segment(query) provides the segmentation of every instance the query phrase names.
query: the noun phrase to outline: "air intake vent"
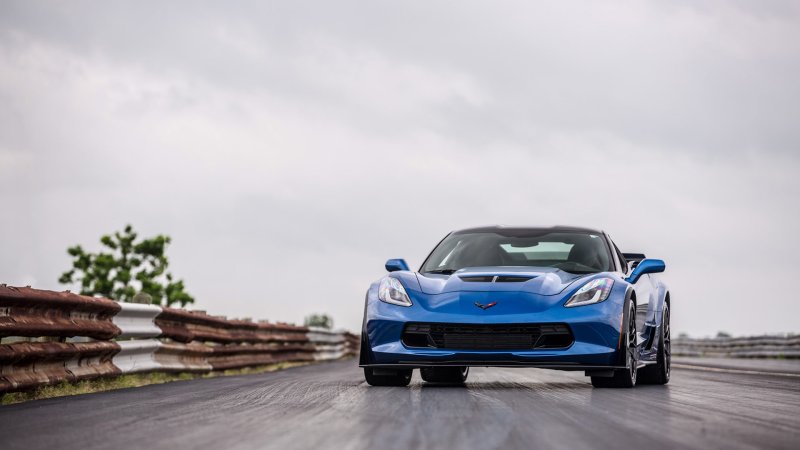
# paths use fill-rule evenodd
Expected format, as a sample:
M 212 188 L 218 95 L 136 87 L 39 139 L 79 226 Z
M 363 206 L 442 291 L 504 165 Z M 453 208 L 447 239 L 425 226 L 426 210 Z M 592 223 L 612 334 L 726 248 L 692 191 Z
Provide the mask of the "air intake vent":
M 525 282 L 535 277 L 532 276 L 497 276 L 496 280 L 494 281 L 499 282 Z
M 492 282 L 494 278 L 494 276 L 490 275 L 485 275 L 487 276 L 480 275 L 482 276 L 459 276 L 460 279 L 465 282 Z
M 467 275 L 458 277 L 465 282 L 525 282 L 531 279 L 535 278 L 535 276 L 516 275 L 501 275 L 497 276 L 491 275 Z
M 518 350 L 566 348 L 573 344 L 574 339 L 570 329 L 566 324 L 557 323 L 495 324 L 424 323 L 407 323 L 402 336 L 402 342 L 409 347 L 437 348 L 443 349 L 486 350 Z

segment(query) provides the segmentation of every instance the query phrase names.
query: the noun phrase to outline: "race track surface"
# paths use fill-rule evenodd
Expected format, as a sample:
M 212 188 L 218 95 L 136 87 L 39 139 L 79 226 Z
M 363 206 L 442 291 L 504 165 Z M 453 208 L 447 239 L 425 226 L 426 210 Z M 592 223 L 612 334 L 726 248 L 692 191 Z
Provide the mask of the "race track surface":
M 800 378 L 795 374 L 726 372 L 724 368 L 676 368 L 668 386 L 643 386 L 624 390 L 593 389 L 582 373 L 524 369 L 472 369 L 466 387 L 425 385 L 416 372 L 409 388 L 377 388 L 366 385 L 353 359 L 262 374 L 187 381 L 71 397 L 42 400 L 0 407 L 0 449 L 194 449 L 302 448 L 307 449 L 460 449 L 567 448 L 571 449 L 750 448 L 800 448 Z

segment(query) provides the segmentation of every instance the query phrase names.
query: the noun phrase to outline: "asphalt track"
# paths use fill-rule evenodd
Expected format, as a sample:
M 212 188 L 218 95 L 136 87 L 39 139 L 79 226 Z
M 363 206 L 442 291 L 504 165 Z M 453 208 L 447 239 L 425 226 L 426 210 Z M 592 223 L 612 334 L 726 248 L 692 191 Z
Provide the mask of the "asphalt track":
M 416 373 L 409 388 L 378 388 L 366 386 L 354 359 L 300 367 L 272 373 L 187 381 L 71 397 L 50 399 L 0 407 L 0 449 L 173 449 L 196 448 L 223 449 L 277 448 L 336 449 L 461 449 L 566 448 L 570 449 L 751 448 L 800 448 L 800 374 L 790 366 L 761 372 L 757 363 L 724 368 L 724 361 L 706 370 L 698 361 L 680 361 L 668 386 L 643 386 L 624 390 L 593 389 L 582 374 L 532 369 L 473 369 L 466 387 L 425 385 Z

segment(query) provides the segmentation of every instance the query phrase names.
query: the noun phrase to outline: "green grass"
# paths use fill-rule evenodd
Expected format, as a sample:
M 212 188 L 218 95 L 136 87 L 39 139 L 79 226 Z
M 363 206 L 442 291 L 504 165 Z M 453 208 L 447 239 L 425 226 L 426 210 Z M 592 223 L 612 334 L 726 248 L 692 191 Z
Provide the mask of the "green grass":
M 0 398 L 0 404 L 4 405 L 49 398 L 76 395 L 157 384 L 194 379 L 270 372 L 292 367 L 304 365 L 309 363 L 279 363 L 276 364 L 200 374 L 190 373 L 167 373 L 159 372 L 139 374 L 130 374 L 113 377 L 106 377 L 80 381 L 73 383 L 65 381 L 54 385 L 43 386 L 27 391 L 2 394 Z

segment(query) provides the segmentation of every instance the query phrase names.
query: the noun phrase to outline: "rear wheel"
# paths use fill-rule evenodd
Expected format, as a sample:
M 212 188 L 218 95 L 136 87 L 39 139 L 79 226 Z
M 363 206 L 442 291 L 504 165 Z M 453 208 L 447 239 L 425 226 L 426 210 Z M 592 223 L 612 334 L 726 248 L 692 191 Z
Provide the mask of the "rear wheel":
M 657 363 L 643 368 L 640 375 L 640 382 L 647 384 L 665 384 L 669 382 L 670 377 L 671 355 L 670 313 L 668 304 L 665 304 L 663 313 L 662 324 L 659 339 L 659 346 L 657 354 Z
M 423 380 L 427 382 L 460 384 L 465 382 L 468 376 L 469 371 L 469 367 L 460 366 L 458 367 L 424 367 L 420 369 L 420 374 Z
M 625 335 L 625 356 L 626 368 L 614 371 L 613 376 L 609 377 L 592 376 L 591 381 L 592 385 L 597 388 L 630 388 L 635 386 L 637 381 L 637 354 L 636 335 L 635 306 L 633 302 L 630 302 L 628 317 L 627 331 Z
M 367 383 L 372 386 L 407 386 L 411 380 L 412 374 L 412 369 L 385 369 L 364 367 L 364 372 L 365 378 Z

